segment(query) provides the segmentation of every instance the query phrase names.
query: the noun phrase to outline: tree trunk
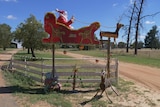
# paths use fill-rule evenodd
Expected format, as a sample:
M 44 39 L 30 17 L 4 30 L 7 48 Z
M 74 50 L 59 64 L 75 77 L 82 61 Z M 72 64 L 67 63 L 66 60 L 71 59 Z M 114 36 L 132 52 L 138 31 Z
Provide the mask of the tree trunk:
M 26 48 L 28 49 L 28 52 L 26 53 L 30 54 L 30 48 Z
M 134 4 L 131 15 L 129 23 L 128 34 L 127 38 L 127 42 L 126 53 L 130 52 L 129 51 L 129 47 L 130 35 L 132 24 L 133 17 L 135 10 L 136 5 L 136 1 L 135 0 Z
M 31 49 L 32 57 L 35 57 L 34 49 L 32 47 Z
M 4 52 L 6 49 L 6 47 L 3 47 Z
M 144 0 L 141 0 L 140 9 L 138 13 L 137 21 L 136 25 L 136 29 L 135 42 L 135 50 L 134 54 L 137 55 L 138 43 L 138 37 L 139 31 L 139 27 L 141 16 L 142 11 L 144 2 Z

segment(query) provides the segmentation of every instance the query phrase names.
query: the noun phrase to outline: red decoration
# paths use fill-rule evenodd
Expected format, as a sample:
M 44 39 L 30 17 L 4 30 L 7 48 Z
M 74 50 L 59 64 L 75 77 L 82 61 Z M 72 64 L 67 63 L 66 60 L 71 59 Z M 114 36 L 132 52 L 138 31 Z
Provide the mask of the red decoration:
M 57 22 L 55 15 L 52 13 L 49 12 L 45 15 L 44 20 L 44 25 L 45 31 L 49 34 L 49 38 L 45 38 L 44 37 L 43 42 L 50 43 L 58 43 L 56 42 L 66 43 L 83 44 L 99 44 L 99 41 L 94 39 L 94 33 L 100 26 L 99 22 L 95 22 L 89 25 L 90 26 L 83 27 L 79 29 L 75 30 L 73 29 L 69 29 L 71 28 L 61 23 Z
M 73 23 L 74 19 L 73 15 L 72 17 L 68 22 L 68 20 L 67 16 L 68 18 L 67 11 L 61 10 L 56 9 L 56 10 L 59 14 L 59 18 L 58 16 L 57 22 L 61 23 L 71 28 L 72 28 L 71 24 Z
M 66 54 L 67 54 L 67 51 L 64 50 L 63 53 Z
M 98 59 L 95 60 L 97 64 L 99 61 Z

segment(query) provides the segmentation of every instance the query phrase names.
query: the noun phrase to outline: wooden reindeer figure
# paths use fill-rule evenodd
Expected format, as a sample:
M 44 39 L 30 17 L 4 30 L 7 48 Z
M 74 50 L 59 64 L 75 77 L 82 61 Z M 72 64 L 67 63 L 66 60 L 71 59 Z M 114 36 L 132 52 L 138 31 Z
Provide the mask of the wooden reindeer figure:
M 112 100 L 110 99 L 106 90 L 106 88 L 111 87 L 111 89 L 115 92 L 117 96 L 119 95 L 113 88 L 110 82 L 106 77 L 106 72 L 103 70 L 102 69 L 101 76 L 101 82 L 99 86 L 100 86 L 100 89 L 97 90 L 97 92 L 94 97 L 96 97 L 99 92 L 101 91 L 100 97 L 101 95 L 102 97 L 102 95 L 105 90 L 106 95 L 110 102 L 111 104 L 112 102 Z
M 120 28 L 124 26 L 123 24 L 117 23 L 116 29 L 115 32 L 103 31 L 100 32 L 100 36 L 103 37 L 101 36 L 106 37 L 111 37 L 115 39 L 116 38 L 118 38 L 118 33 L 120 29 Z
M 100 86 L 100 88 L 97 92 L 94 97 L 96 97 L 99 92 L 101 91 L 101 95 L 100 93 L 101 97 L 104 91 L 105 91 L 107 97 L 112 104 L 112 102 L 110 98 L 109 99 L 108 93 L 104 90 L 106 89 L 105 80 L 105 71 L 102 70 L 101 75 L 101 82 L 99 86 Z

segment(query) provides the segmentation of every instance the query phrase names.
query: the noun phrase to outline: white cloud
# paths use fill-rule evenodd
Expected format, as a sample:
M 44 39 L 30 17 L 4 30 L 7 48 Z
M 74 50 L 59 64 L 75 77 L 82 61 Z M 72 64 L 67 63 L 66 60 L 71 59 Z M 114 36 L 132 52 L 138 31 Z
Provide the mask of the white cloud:
M 140 35 L 140 39 L 145 39 L 146 36 L 144 35 Z
M 130 4 L 133 4 L 134 2 L 134 0 L 130 0 Z
M 17 2 L 17 0 L 0 0 L 0 1 L 9 2 Z
M 12 15 L 9 15 L 5 18 L 13 20 L 17 19 L 18 18 Z
M 114 7 L 118 5 L 118 3 L 114 3 L 112 6 Z
M 147 21 L 144 23 L 149 24 L 155 24 L 155 21 Z

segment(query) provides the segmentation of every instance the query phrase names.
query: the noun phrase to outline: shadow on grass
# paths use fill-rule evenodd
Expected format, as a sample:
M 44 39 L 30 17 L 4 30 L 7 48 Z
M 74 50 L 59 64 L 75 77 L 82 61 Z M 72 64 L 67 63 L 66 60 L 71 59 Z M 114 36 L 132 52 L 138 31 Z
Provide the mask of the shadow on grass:
M 16 85 L 18 86 L 12 86 L 0 87 L 0 94 L 16 93 L 33 94 L 46 94 L 43 87 L 37 88 L 33 88 L 23 87 Z M 73 90 L 75 91 L 71 90 L 61 90 L 56 93 L 67 94 L 71 94 L 82 93 L 86 93 L 95 92 L 98 90 Z M 51 91 L 50 93 L 52 93 Z
M 98 90 L 96 89 L 94 90 L 60 90 L 59 93 L 66 94 L 71 94 L 84 93 L 89 93 L 96 92 Z
M 44 91 L 44 89 L 42 88 L 27 88 L 19 86 L 7 86 L 5 87 L 0 87 L 0 94 L 4 94 L 13 93 L 20 93 L 33 94 L 45 94 Z
M 81 103 L 79 103 L 83 106 L 90 102 L 98 100 L 103 97 L 101 96 L 103 95 L 99 95 L 95 97 L 93 97 L 89 100 L 85 101 Z

